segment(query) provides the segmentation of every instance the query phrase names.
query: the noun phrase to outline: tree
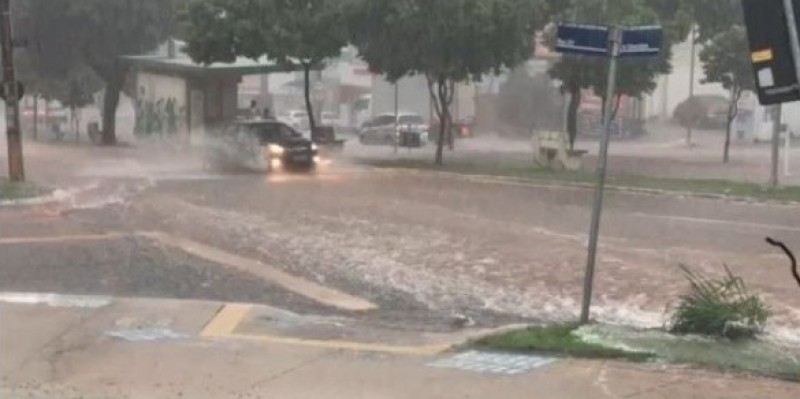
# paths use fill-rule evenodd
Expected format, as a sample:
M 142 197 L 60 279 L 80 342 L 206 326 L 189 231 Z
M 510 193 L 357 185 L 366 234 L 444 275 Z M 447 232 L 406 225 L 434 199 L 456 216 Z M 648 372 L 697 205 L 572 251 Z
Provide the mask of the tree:
M 128 70 L 120 57 L 125 55 L 140 54 L 153 50 L 167 38 L 174 27 L 174 0 L 48 0 L 47 4 L 60 12 L 64 22 L 69 28 L 71 46 L 64 46 L 64 39 L 42 44 L 51 50 L 59 46 L 75 48 L 79 53 L 79 59 L 104 81 L 105 89 L 102 117 L 103 122 L 102 145 L 116 145 L 116 113 Z M 40 22 L 39 26 L 46 29 Z M 48 34 L 47 39 L 53 39 Z
M 574 0 L 571 7 L 562 8 L 557 17 L 562 20 L 571 20 L 595 24 L 634 25 L 663 25 L 665 32 L 665 43 L 659 56 L 646 59 L 620 59 L 618 66 L 618 81 L 614 99 L 605 99 L 606 91 L 608 62 L 606 58 L 567 55 L 553 65 L 549 72 L 550 76 L 562 82 L 562 92 L 569 94 L 567 121 L 567 130 L 571 148 L 573 148 L 577 135 L 577 118 L 583 90 L 590 89 L 605 102 L 609 100 L 617 100 L 622 96 L 638 97 L 655 89 L 657 76 L 671 72 L 671 45 L 687 36 L 690 25 L 687 21 L 685 8 L 676 5 L 675 0 L 608 0 L 601 2 L 594 0 Z M 555 46 L 554 34 L 550 31 L 550 45 Z
M 15 60 L 18 73 L 18 79 L 24 83 L 27 94 L 50 100 L 56 100 L 70 109 L 74 119 L 79 108 L 89 105 L 93 102 L 93 94 L 101 89 L 102 83 L 97 76 L 83 61 L 80 51 L 74 46 L 64 46 L 63 42 L 72 42 L 76 40 L 74 28 L 68 19 L 63 18 L 63 10 L 52 5 L 52 0 L 18 0 L 13 3 L 14 24 L 21 37 L 26 39 L 27 46 L 20 50 Z
M 440 123 L 435 162 L 442 165 L 445 136 L 452 124 L 450 110 L 456 83 L 471 79 L 478 80 L 487 73 L 497 73 L 508 68 L 512 68 L 528 59 L 532 54 L 535 28 L 541 21 L 536 18 L 543 5 L 536 1 L 526 0 L 360 0 L 353 3 L 349 13 L 352 20 L 352 41 L 373 72 L 385 75 L 392 83 L 405 76 L 424 75 L 427 79 L 431 98 Z
M 339 55 L 347 40 L 343 0 L 192 0 L 181 14 L 187 42 L 187 53 L 197 62 L 208 64 L 214 62 L 232 62 L 240 56 L 256 59 L 267 58 L 276 62 L 288 71 L 301 69 L 304 74 L 304 94 L 310 126 L 313 132 L 316 126 L 310 92 L 310 73 L 312 69 L 321 67 L 325 60 Z
M 755 90 L 755 84 L 750 57 L 747 33 L 743 26 L 734 24 L 709 40 L 701 51 L 700 56 L 705 75 L 705 82 L 719 83 L 730 92 L 730 99 L 727 116 L 726 133 L 723 155 L 723 163 L 729 163 L 729 153 L 731 137 L 732 124 L 738 113 L 738 106 L 743 90 Z

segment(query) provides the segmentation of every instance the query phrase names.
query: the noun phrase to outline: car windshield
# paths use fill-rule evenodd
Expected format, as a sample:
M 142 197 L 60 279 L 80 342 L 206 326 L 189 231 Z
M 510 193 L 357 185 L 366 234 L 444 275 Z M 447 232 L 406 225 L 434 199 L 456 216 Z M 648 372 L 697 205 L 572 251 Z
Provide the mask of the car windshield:
M 800 163 L 800 0 L 0 0 L 0 399 L 249 399 L 495 399 L 800 399 Z

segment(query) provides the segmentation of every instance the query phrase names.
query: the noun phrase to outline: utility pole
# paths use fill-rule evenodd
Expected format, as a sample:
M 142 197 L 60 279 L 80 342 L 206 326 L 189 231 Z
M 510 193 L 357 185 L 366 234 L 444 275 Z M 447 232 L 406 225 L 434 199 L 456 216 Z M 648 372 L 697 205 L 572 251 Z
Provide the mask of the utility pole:
M 397 154 L 398 150 L 399 142 L 400 138 L 399 125 L 399 80 L 394 83 L 394 145 L 394 153 Z
M 779 184 L 779 169 L 780 147 L 780 139 L 782 130 L 782 107 L 779 103 L 778 105 L 773 106 L 773 134 L 772 141 L 770 187 L 775 190 Z
M 20 182 L 25 180 L 24 166 L 22 146 L 22 139 L 20 129 L 19 100 L 18 86 L 14 68 L 14 44 L 12 34 L 10 0 L 0 0 L 0 34 L 2 34 L 2 47 L 3 91 L 5 95 L 7 132 L 7 138 L 9 173 L 10 181 Z
M 622 42 L 622 31 L 621 27 L 613 26 L 610 31 L 610 62 L 608 72 L 608 79 L 606 99 L 605 104 L 606 108 L 603 114 L 603 130 L 597 170 L 598 179 L 592 215 L 587 266 L 584 285 L 580 324 L 587 324 L 590 320 L 590 313 L 599 236 L 606 177 L 607 173 L 607 163 L 614 101 L 612 101 L 616 92 L 617 68 L 617 60 L 619 56 Z
M 693 25 L 691 33 L 691 49 L 690 72 L 689 97 L 691 103 L 694 101 L 695 71 L 696 65 L 696 56 L 697 34 L 697 26 Z M 687 130 L 686 145 L 691 147 L 693 143 L 693 136 L 694 120 L 691 120 L 687 125 Z

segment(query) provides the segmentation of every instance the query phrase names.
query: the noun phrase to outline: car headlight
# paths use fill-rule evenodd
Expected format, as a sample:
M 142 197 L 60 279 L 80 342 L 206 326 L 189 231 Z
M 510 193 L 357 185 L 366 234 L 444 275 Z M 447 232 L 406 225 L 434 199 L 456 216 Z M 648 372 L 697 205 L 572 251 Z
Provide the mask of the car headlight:
M 311 146 L 312 151 L 317 151 L 318 149 L 318 147 L 316 143 L 312 143 Z
M 268 148 L 270 153 L 274 155 L 282 155 L 285 153 L 285 149 L 281 146 L 273 144 L 270 144 Z

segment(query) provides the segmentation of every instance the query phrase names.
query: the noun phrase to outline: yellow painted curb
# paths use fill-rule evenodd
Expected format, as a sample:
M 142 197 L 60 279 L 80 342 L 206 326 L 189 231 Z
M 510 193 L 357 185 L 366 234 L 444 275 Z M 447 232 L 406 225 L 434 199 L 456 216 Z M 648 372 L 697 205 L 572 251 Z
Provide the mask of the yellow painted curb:
M 438 344 L 415 346 L 398 346 L 383 344 L 333 340 L 319 340 L 251 334 L 239 334 L 235 332 L 253 306 L 244 304 L 226 304 L 212 319 L 201 332 L 202 338 L 219 339 L 228 339 L 254 342 L 264 344 L 272 344 L 289 345 L 366 352 L 374 352 L 403 355 L 426 356 L 432 356 L 449 350 L 452 346 L 448 344 Z
M 217 314 L 206 326 L 201 333 L 201 337 L 222 337 L 231 335 L 253 306 L 250 305 L 238 304 L 229 304 L 224 306 Z

